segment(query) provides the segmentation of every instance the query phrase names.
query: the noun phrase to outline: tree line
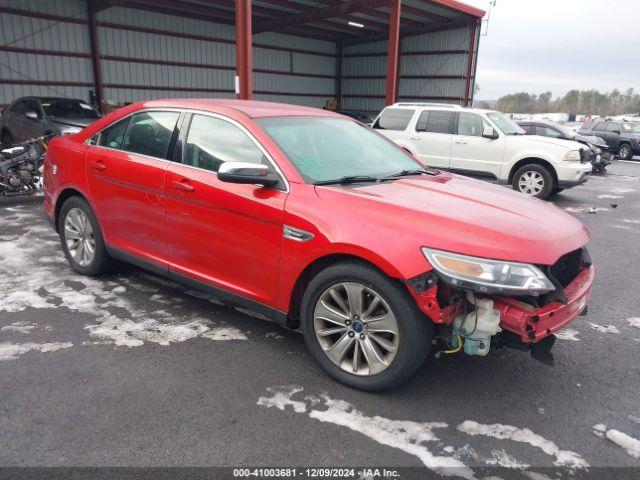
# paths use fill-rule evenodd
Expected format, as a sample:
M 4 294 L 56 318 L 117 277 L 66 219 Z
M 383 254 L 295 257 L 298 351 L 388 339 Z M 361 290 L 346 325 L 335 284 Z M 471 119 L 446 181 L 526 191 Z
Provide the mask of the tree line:
M 539 95 L 523 92 L 505 95 L 498 99 L 495 108 L 496 110 L 507 113 L 544 113 L 559 112 L 573 114 L 586 114 L 615 115 L 640 113 L 640 94 L 636 93 L 632 87 L 624 92 L 615 89 L 610 92 L 602 93 L 597 90 L 572 90 L 562 97 L 552 98 L 552 92 L 546 92 Z M 478 103 L 478 108 L 489 108 L 484 101 Z

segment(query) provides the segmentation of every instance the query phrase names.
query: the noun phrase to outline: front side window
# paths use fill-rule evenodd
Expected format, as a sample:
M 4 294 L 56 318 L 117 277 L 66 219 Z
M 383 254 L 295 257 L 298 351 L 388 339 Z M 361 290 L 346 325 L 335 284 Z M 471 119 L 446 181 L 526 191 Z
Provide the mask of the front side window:
M 195 114 L 192 119 L 187 138 L 185 153 L 183 160 L 184 164 L 216 172 L 222 163 L 231 161 L 235 162 L 266 163 L 263 153 L 247 134 L 238 127 L 227 121 L 215 117 Z
M 448 111 L 433 110 L 429 111 L 423 131 L 433 133 L 441 133 L 448 134 L 452 133 L 451 125 L 454 116 L 454 112 Z
M 481 137 L 485 126 L 489 126 L 487 122 L 478 114 L 466 112 L 460 112 L 458 117 L 457 134 L 460 135 Z
M 99 135 L 97 143 L 100 146 L 121 150 L 124 137 L 130 118 L 128 117 L 119 121 L 102 131 Z
M 607 124 L 604 122 L 599 122 L 601 123 L 597 123 L 593 128 L 593 130 L 598 131 L 606 131 Z
M 131 118 L 129 125 L 123 140 L 122 149 L 129 152 L 145 155 L 162 159 L 166 159 L 168 150 L 178 118 L 180 114 L 177 112 L 157 112 L 153 111 L 134 114 Z
M 374 129 L 402 131 L 406 129 L 416 110 L 409 109 L 391 108 L 386 108 L 381 114 L 374 126 Z
M 350 120 L 330 117 L 272 117 L 255 120 L 280 148 L 307 183 L 332 180 L 354 175 L 372 176 L 379 177 L 404 171 L 424 168 L 418 162 L 374 130 Z
M 24 101 L 18 101 L 11 107 L 10 111 L 13 113 L 20 114 L 24 114 L 25 112 L 25 105 Z

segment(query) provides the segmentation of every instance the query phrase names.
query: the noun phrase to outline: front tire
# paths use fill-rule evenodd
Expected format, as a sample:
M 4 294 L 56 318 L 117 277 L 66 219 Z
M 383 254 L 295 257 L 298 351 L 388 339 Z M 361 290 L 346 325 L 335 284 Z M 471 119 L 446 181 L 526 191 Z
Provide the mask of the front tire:
M 60 210 L 58 221 L 58 228 L 64 253 L 71 267 L 75 271 L 84 275 L 94 276 L 109 272 L 112 261 L 107 253 L 99 223 L 89 204 L 82 197 L 74 196 L 66 200 Z
M 310 283 L 303 296 L 301 310 L 301 325 L 305 341 L 313 357 L 332 378 L 348 386 L 362 390 L 379 391 L 394 387 L 406 380 L 422 365 L 430 347 L 434 324 L 417 307 L 413 299 L 404 287 L 371 266 L 358 261 L 351 261 L 333 265 L 319 273 Z
M 550 171 L 544 166 L 537 164 L 527 164 L 518 169 L 515 173 L 512 180 L 512 188 L 522 193 L 541 199 L 547 199 L 552 193 L 556 187 L 554 178 Z
M 624 143 L 619 146 L 618 153 L 619 158 L 624 160 L 628 160 L 632 158 L 633 156 L 633 152 L 630 145 L 626 143 Z

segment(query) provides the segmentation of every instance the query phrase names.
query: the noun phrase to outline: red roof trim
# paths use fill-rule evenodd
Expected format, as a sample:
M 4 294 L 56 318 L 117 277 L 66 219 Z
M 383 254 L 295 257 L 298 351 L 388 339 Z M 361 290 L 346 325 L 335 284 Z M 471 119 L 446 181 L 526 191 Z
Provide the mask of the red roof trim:
M 436 5 L 447 8 L 479 18 L 483 18 L 486 13 L 484 10 L 477 8 L 457 0 L 427 0 L 426 3 L 430 3 Z

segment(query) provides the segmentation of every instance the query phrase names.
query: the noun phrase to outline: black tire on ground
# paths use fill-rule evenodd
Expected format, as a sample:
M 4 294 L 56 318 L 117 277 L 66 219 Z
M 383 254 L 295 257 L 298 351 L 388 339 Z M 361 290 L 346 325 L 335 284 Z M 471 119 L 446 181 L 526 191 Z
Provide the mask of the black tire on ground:
M 5 128 L 0 135 L 0 142 L 2 146 L 2 148 L 7 148 L 13 145 L 14 144 L 14 140 L 12 135 L 9 130 Z
M 630 144 L 626 143 L 621 143 L 618 149 L 617 153 L 620 159 L 627 160 L 631 159 L 633 156 L 633 152 Z
M 57 221 L 59 233 L 64 254 L 73 270 L 84 275 L 95 276 L 110 272 L 115 263 L 108 254 L 104 242 L 101 230 L 99 224 L 95 215 L 87 201 L 78 196 L 74 196 L 67 199 L 61 207 Z M 93 258 L 89 264 L 84 266 L 79 264 L 73 257 L 68 248 L 65 233 L 65 220 L 70 210 L 75 208 L 81 210 L 87 217 L 93 230 L 93 237 L 95 241 L 95 253 Z
M 329 376 L 350 387 L 370 391 L 380 391 L 392 388 L 407 380 L 423 364 L 430 347 L 433 334 L 433 322 L 418 309 L 414 300 L 404 286 L 393 280 L 373 267 L 358 261 L 345 261 L 331 266 L 320 272 L 310 283 L 303 296 L 301 310 L 301 326 L 305 341 L 312 355 Z M 314 310 L 322 294 L 330 287 L 341 282 L 356 282 L 376 291 L 388 304 L 396 319 L 398 328 L 398 343 L 395 357 L 382 372 L 372 375 L 357 375 L 342 369 L 331 361 L 318 341 L 314 327 Z
M 539 164 L 532 163 L 523 166 L 518 169 L 513 176 L 512 183 L 512 188 L 517 191 L 527 194 L 540 199 L 547 199 L 554 191 L 557 186 L 552 173 L 545 167 Z M 542 188 L 535 194 L 527 193 L 526 189 L 520 187 L 520 181 L 524 176 L 539 176 L 542 180 Z
M 561 193 L 564 189 L 565 188 L 554 187 L 556 188 L 554 188 L 552 193 L 555 194 Z

